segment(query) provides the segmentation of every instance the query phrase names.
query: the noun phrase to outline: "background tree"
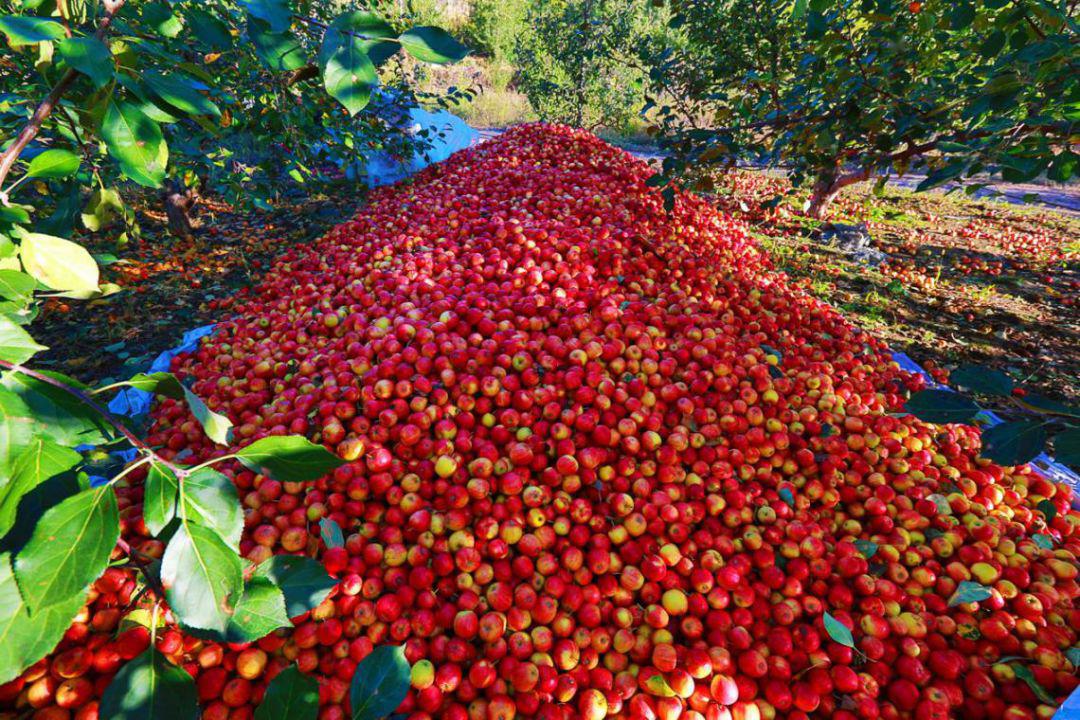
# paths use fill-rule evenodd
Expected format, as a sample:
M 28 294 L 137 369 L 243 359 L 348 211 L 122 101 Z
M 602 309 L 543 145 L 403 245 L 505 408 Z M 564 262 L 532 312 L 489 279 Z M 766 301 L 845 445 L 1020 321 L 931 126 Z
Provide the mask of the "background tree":
M 1075 172 L 1080 68 L 1073 2 L 1054 3 L 1032 0 L 938 3 L 873 0 L 762 2 L 756 0 L 682 0 L 673 4 L 673 21 L 687 41 L 683 49 L 650 52 L 652 102 L 659 106 L 658 129 L 675 156 L 664 169 L 667 177 L 694 166 L 748 159 L 786 167 L 797 185 L 810 185 L 809 214 L 820 218 L 840 191 L 853 183 L 919 169 L 928 173 L 921 190 L 955 180 L 972 183 L 981 174 L 999 175 L 1008 181 L 1025 182 L 1044 174 L 1052 180 L 1067 182 Z
M 651 34 L 665 32 L 660 11 L 645 4 L 628 0 L 556 0 L 530 3 L 525 24 L 531 31 L 519 37 L 514 56 L 519 68 L 518 85 L 527 96 L 540 118 L 546 121 L 561 122 L 593 129 L 600 126 L 624 131 L 636 117 L 644 98 L 645 71 L 637 62 L 636 46 Z

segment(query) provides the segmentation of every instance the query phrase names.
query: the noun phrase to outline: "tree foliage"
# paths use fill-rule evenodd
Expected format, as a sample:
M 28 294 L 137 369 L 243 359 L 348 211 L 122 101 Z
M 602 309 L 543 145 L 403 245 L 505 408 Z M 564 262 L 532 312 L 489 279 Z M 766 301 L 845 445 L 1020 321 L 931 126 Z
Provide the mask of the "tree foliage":
M 972 185 L 985 173 L 1022 183 L 1045 174 L 1050 180 L 1065 182 L 1075 174 L 1080 67 L 1077 26 L 1068 4 L 1031 0 L 963 0 L 947 3 L 870 0 L 762 2 L 758 0 L 682 0 L 673 3 L 673 24 L 684 35 L 686 46 L 660 49 L 650 55 L 652 103 L 659 109 L 658 128 L 676 157 L 665 167 L 668 177 L 692 167 L 748 159 L 786 166 L 797 184 L 812 185 L 811 212 L 818 216 L 844 185 L 919 169 L 927 174 L 921 190 L 956 181 Z
M 535 0 L 530 3 L 525 23 L 529 31 L 519 37 L 514 54 L 519 70 L 517 83 L 541 119 L 591 128 L 601 126 L 621 130 L 629 126 L 636 116 L 644 99 L 645 72 L 636 59 L 638 44 L 657 33 L 665 33 L 661 11 L 634 0 Z

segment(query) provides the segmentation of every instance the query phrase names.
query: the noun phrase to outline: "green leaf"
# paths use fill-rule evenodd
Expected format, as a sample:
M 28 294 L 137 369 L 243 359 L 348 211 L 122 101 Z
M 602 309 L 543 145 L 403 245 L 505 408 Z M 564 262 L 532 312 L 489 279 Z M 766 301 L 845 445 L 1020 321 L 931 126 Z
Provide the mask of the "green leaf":
M 209 409 L 202 399 L 185 387 L 184 392 L 187 403 L 193 414 L 202 426 L 207 436 L 216 443 L 224 445 L 230 443 L 232 423 L 228 418 Z
M 1035 393 L 1028 393 L 1019 399 L 1021 403 L 1029 408 L 1042 413 L 1080 419 L 1080 409 L 1072 407 Z
M 233 39 L 229 28 L 224 22 L 214 15 L 196 7 L 188 12 L 189 23 L 196 37 L 202 44 L 211 49 L 223 50 L 232 46 Z
M 352 116 L 368 105 L 372 90 L 378 83 L 378 76 L 375 66 L 365 52 L 362 40 L 348 35 L 338 35 L 341 41 L 337 46 L 329 49 L 325 48 L 323 53 L 326 57 L 323 73 L 324 86 L 328 93 L 342 104 Z M 324 43 L 331 41 L 333 35 L 327 33 Z
M 1051 500 L 1047 499 L 1043 499 L 1036 505 L 1036 509 L 1040 511 L 1044 516 L 1047 523 L 1051 523 L 1057 516 L 1057 508 Z
M 316 720 L 318 713 L 318 684 L 315 679 L 301 672 L 293 664 L 281 672 L 268 684 L 263 701 L 255 711 L 253 720 Z
M 948 423 L 961 423 L 970 421 L 977 415 L 980 410 L 979 406 L 973 401 L 957 393 L 944 390 L 923 390 L 912 395 L 904 405 L 904 409 L 922 421 L 941 424 Z
M 249 14 L 257 18 L 267 25 L 272 32 L 282 32 L 289 29 L 291 25 L 291 10 L 286 0 L 241 0 L 241 3 Z
M 171 469 L 153 462 L 147 476 L 144 487 L 143 516 L 145 525 L 152 535 L 157 536 L 175 519 L 179 492 L 179 484 Z
M 25 233 L 22 239 L 20 249 L 20 258 L 27 273 L 49 288 L 59 293 L 96 291 L 99 287 L 99 269 L 91 254 L 81 245 L 65 239 L 39 233 Z
M 214 531 L 234 550 L 238 550 L 244 523 L 243 511 L 238 498 L 235 486 L 230 479 L 221 473 L 209 468 L 202 468 L 188 475 L 183 484 L 180 500 L 188 520 Z
M 129 380 L 121 384 L 129 386 L 149 393 L 162 395 L 174 399 L 179 400 L 184 398 L 184 389 L 181 383 L 172 373 L 164 372 L 156 372 L 148 374 L 141 373 L 134 376 Z
M 384 19 L 374 12 L 360 10 L 341 14 L 330 23 L 324 35 L 319 54 L 319 66 L 325 68 L 331 54 L 337 49 L 350 42 L 366 54 L 375 66 L 379 67 L 397 52 L 400 46 L 396 39 L 396 32 Z
M 78 170 L 80 163 L 79 157 L 73 153 L 64 149 L 55 148 L 44 151 L 33 158 L 28 167 L 26 175 L 33 178 L 59 178 L 68 177 L 75 174 Z
M 990 58 L 997 55 L 1003 48 L 1007 39 L 1005 33 L 1000 30 L 993 30 L 986 38 L 979 47 L 978 53 L 984 58 Z
M 1075 173 L 1077 166 L 1080 161 L 1080 155 L 1065 149 L 1056 155 L 1047 172 L 1047 178 L 1052 181 L 1060 183 L 1066 183 L 1070 181 Z
M 991 590 L 978 582 L 970 581 L 961 581 L 958 585 L 956 590 L 947 603 L 949 607 L 954 607 L 961 604 L 977 602 L 988 599 L 992 596 Z
M 97 88 L 103 88 L 113 79 L 115 72 L 115 64 L 111 53 L 107 45 L 98 38 L 91 36 L 83 38 L 68 38 L 59 44 L 58 49 L 61 56 L 69 66 L 89 77 Z
M 1055 706 L 1058 704 L 1056 699 L 1036 680 L 1030 668 L 1026 665 L 1016 663 L 1012 663 L 1012 667 L 1016 676 L 1025 682 L 1040 702 L 1048 705 Z
M 457 41 L 448 33 L 440 28 L 428 26 L 413 27 L 399 36 L 399 40 L 405 51 L 418 60 L 431 63 L 446 64 L 460 61 L 469 54 L 469 49 Z
M 19 395 L 0 386 L 0 459 L 0 477 L 8 470 L 9 461 L 15 458 L 34 439 L 35 425 L 30 408 Z M 0 327 L 4 319 L 0 315 Z
M 113 99 L 108 103 L 102 124 L 101 132 L 110 154 L 118 163 L 125 176 L 141 185 L 153 188 L 159 187 L 165 176 L 168 162 L 168 150 L 160 126 L 146 115 L 139 107 L 132 103 Z
M 1001 465 L 1014 466 L 1029 462 L 1039 455 L 1045 447 L 1047 438 L 1043 421 L 1037 418 L 1005 422 L 983 430 L 981 456 Z
M 950 374 L 950 383 L 974 392 L 997 396 L 1009 396 L 1014 388 L 1014 383 L 1008 375 L 998 370 L 976 365 L 964 365 L 959 367 Z
M 119 513 L 117 500 L 113 487 L 107 485 L 87 490 L 65 500 L 47 511 L 38 522 L 29 542 L 18 553 L 14 562 L 15 576 L 23 597 L 33 614 L 46 607 L 66 602 L 74 595 L 84 595 L 89 585 L 103 573 L 120 536 Z
M 794 508 L 795 504 L 794 496 L 792 491 L 790 488 L 784 487 L 779 490 L 778 494 L 781 500 L 790 507 Z
M 1076 466 L 1080 466 L 1080 428 L 1070 428 L 1056 435 L 1054 439 L 1053 448 L 1055 458 L 1058 462 Z
M 878 544 L 869 540 L 861 539 L 857 539 L 853 542 L 861 555 L 866 559 L 872 558 L 876 553 L 878 549 Z
M 145 71 L 142 78 L 153 94 L 171 108 L 187 115 L 220 117 L 221 113 L 218 107 L 182 77 L 178 75 L 167 75 L 154 71 Z
M 372 652 L 359 663 L 350 685 L 350 700 L 353 720 L 379 720 L 389 715 L 397 709 L 405 699 L 410 685 L 410 666 L 404 655 L 404 646 L 393 646 L 381 645 L 374 648 Z
M 12 571 L 10 554 L 4 552 L 0 557 L 0 683 L 6 683 L 18 677 L 25 669 L 39 660 L 55 648 L 85 602 L 85 595 L 76 595 L 64 602 L 38 611 L 31 617 L 19 591 Z
M 957 178 L 962 174 L 966 166 L 966 160 L 959 159 L 951 162 L 942 167 L 929 172 L 926 178 L 916 187 L 916 191 L 921 192 L 937 187 Z
M 110 720 L 191 720 L 199 716 L 198 696 L 194 680 L 187 672 L 171 663 L 153 647 L 151 647 L 123 666 L 110 683 L 102 696 L 100 710 L 101 717 Z
M 323 518 L 320 522 L 320 533 L 323 541 L 327 548 L 335 548 L 344 547 L 344 539 L 342 531 L 338 523 L 329 518 Z
M 1080 667 L 1080 646 L 1076 646 L 1065 651 L 1065 655 L 1074 668 Z
M 32 422 L 33 431 L 37 436 L 53 440 L 62 445 L 71 447 L 83 444 L 101 444 L 109 435 L 109 429 L 98 414 L 70 393 L 40 380 L 18 372 L 5 373 L 0 383 L 8 390 L 17 395 L 30 410 L 29 417 Z M 85 392 L 87 388 L 77 381 L 61 374 L 49 371 L 38 371 L 44 376 Z
M 970 1 L 960 2 L 955 4 L 950 14 L 951 25 L 954 30 L 961 30 L 966 28 L 971 25 L 974 20 L 976 15 L 974 6 Z
M 7 15 L 9 16 L 0 16 L 0 31 L 5 34 L 9 42 L 12 46 L 35 44 L 57 40 L 65 36 L 64 26 L 57 22 L 41 17 Z
M 309 557 L 286 555 L 275 555 L 263 562 L 256 568 L 254 576 L 268 579 L 283 591 L 288 617 L 296 617 L 308 612 L 323 602 L 337 584 L 336 580 L 329 576 L 320 562 Z
M 22 497 L 47 479 L 71 469 L 82 460 L 82 456 L 77 452 L 47 440 L 38 438 L 33 440 L 12 460 L 7 482 L 0 485 L 0 537 L 6 535 L 15 523 L 17 508 Z M 0 479 L 5 474 L 0 465 Z
M 20 303 L 28 302 L 37 286 L 37 282 L 26 273 L 15 270 L 0 270 L 0 297 Z
M 96 232 L 106 225 L 115 217 L 122 217 L 124 212 L 124 204 L 117 190 L 113 188 L 97 189 L 91 196 L 81 215 L 81 219 L 85 227 L 92 232 Z
M 272 436 L 258 440 L 236 452 L 237 459 L 248 469 L 279 481 L 304 482 L 315 480 L 344 464 L 343 460 L 322 446 L 315 444 L 301 436 Z
M 1033 542 L 1040 548 L 1046 550 L 1053 550 L 1053 538 L 1045 534 L 1039 533 L 1032 536 Z
M 282 591 L 268 579 L 261 577 L 256 577 L 246 584 L 244 592 L 230 621 L 226 637 L 229 642 L 242 643 L 253 642 L 280 628 L 292 627 L 286 608 Z
M 167 38 L 176 38 L 183 29 L 183 21 L 173 13 L 169 5 L 163 2 L 152 2 L 145 5 L 142 12 L 142 20 L 159 34 Z
M 237 604 L 243 593 L 243 581 L 241 561 L 235 550 L 229 547 L 215 531 L 194 523 L 182 523 L 166 548 L 161 563 L 161 579 L 170 608 L 184 627 L 210 631 L 224 636 Z
M 39 344 L 22 328 L 5 315 L 0 315 L 0 359 L 17 364 L 23 364 L 37 353 L 48 348 Z
M 289 32 L 273 32 L 263 23 L 257 20 L 251 19 L 247 25 L 247 32 L 258 56 L 269 69 L 280 72 L 296 70 L 303 66 L 307 63 L 304 49 L 300 42 Z
M 827 633 L 831 639 L 839 644 L 849 647 L 854 648 L 854 642 L 852 633 L 850 629 L 826 611 L 823 617 L 824 626 Z

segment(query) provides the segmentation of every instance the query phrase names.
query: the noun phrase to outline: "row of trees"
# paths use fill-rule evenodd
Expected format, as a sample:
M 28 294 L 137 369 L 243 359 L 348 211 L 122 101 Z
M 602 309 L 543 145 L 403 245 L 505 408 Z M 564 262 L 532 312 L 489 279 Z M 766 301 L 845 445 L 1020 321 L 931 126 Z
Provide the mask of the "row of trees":
M 1074 0 L 959 0 L 952 2 L 893 0 L 787 0 L 672 0 L 670 26 L 678 29 L 685 42 L 645 56 L 651 68 L 650 109 L 655 112 L 657 129 L 674 156 L 664 167 L 669 178 L 692 166 L 706 166 L 747 159 L 787 167 L 796 184 L 810 186 L 809 214 L 820 218 L 844 186 L 919 169 L 927 174 L 922 190 L 956 180 L 976 190 L 978 177 L 994 174 L 1012 182 L 1026 182 L 1043 175 L 1057 182 L 1068 182 L 1076 172 L 1080 89 L 1080 58 Z
M 112 416 L 103 401 L 126 386 L 185 401 L 210 438 L 224 448 L 232 444 L 231 422 L 166 372 L 94 389 L 62 375 L 26 367 L 42 348 L 27 330 L 45 297 L 91 298 L 106 293 L 95 259 L 82 244 L 94 232 L 135 232 L 128 196 L 138 186 L 168 196 L 180 231 L 195 182 L 238 202 L 265 206 L 283 184 L 320 182 L 327 162 L 353 159 L 402 140 L 392 115 L 360 112 L 382 97 L 412 98 L 408 86 L 379 90 L 382 80 L 395 85 L 392 65 L 403 52 L 422 63 L 450 63 L 465 57 L 466 48 L 438 27 L 407 25 L 404 17 L 325 0 L 13 0 L 0 4 L 0 31 L 11 50 L 0 61 L 0 129 L 5 139 L 0 155 L 0 638 L 0 684 L 10 681 L 54 648 L 86 601 L 88 588 L 112 565 L 135 569 L 151 602 L 148 626 L 156 632 L 166 602 L 173 621 L 192 634 L 225 642 L 253 642 L 321 604 L 336 583 L 315 559 L 278 556 L 250 569 L 238 551 L 244 516 L 235 488 L 220 466 L 232 462 L 281 481 L 304 482 L 323 475 L 343 461 L 302 437 L 267 437 L 196 467 L 170 461 L 142 441 L 128 420 Z M 194 681 L 151 647 L 118 674 L 102 699 L 102 717 L 198 717 Z M 354 720 L 384 716 L 400 703 L 408 686 L 408 665 L 400 648 L 381 648 L 372 660 L 361 664 L 353 683 Z M 144 521 L 165 552 L 155 558 L 121 540 L 117 489 L 136 468 L 146 468 Z M 267 697 L 293 697 L 292 719 L 318 715 L 316 682 L 292 669 L 276 678 Z M 129 461 L 95 481 L 87 446 L 125 451 Z M 271 700 L 256 715 L 265 720 L 285 716 L 284 704 Z M 340 528 L 323 527 L 327 544 L 340 542 Z
M 497 12 L 520 27 L 512 44 L 496 33 L 478 41 L 496 56 L 508 53 L 518 68 L 517 83 L 542 119 L 591 127 L 627 128 L 635 119 L 659 138 L 670 157 L 658 184 L 683 176 L 691 169 L 729 166 L 740 161 L 785 167 L 797 186 L 809 188 L 808 213 L 820 218 L 844 186 L 913 171 L 926 173 L 923 189 L 957 180 L 974 192 L 987 175 L 1022 183 L 1041 176 L 1067 183 L 1076 173 L 1080 87 L 1077 0 L 958 0 L 954 2 L 891 0 L 660 0 L 650 4 L 625 0 L 506 0 Z M 472 26 L 486 28 L 494 12 L 477 0 Z

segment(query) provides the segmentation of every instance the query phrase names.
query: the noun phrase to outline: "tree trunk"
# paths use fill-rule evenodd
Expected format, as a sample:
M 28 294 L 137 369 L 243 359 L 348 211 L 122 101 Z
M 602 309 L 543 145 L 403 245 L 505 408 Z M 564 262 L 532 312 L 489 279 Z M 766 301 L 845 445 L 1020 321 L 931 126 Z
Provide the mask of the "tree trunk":
M 168 183 L 163 193 L 163 201 L 167 217 L 168 230 L 174 236 L 183 239 L 191 239 L 193 235 L 193 229 L 198 227 L 198 221 L 193 217 L 192 213 L 199 201 L 199 196 L 197 190 L 193 188 L 184 190 L 172 183 Z
M 810 217 L 819 220 L 824 218 L 829 207 L 845 187 L 868 179 L 870 175 L 869 169 L 862 169 L 839 175 L 835 170 L 830 169 L 821 171 L 812 188 L 807 213 Z

